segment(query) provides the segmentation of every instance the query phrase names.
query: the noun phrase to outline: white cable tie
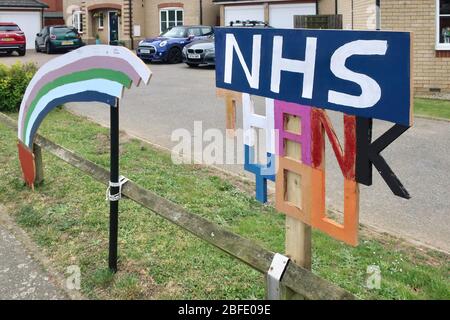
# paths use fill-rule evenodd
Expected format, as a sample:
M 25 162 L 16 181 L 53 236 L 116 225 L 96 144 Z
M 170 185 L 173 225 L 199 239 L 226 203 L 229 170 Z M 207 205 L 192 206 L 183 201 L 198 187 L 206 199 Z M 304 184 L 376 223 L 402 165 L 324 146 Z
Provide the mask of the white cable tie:
M 122 195 L 122 187 L 125 183 L 129 181 L 129 179 L 123 176 L 120 176 L 119 178 L 119 182 L 113 182 L 109 181 L 109 185 L 106 191 L 106 196 L 105 200 L 114 201 L 118 201 L 121 199 Z M 110 193 L 111 189 L 111 187 L 119 187 L 119 189 L 118 193 L 113 195 Z

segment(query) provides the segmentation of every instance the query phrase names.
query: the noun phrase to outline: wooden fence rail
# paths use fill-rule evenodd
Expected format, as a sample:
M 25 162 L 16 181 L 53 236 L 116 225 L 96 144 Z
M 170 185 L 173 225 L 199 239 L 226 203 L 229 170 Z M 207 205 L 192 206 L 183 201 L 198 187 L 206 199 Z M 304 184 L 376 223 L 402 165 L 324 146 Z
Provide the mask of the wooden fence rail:
M 251 267 L 264 274 L 268 271 L 275 253 L 265 249 L 252 241 L 224 229 L 202 217 L 188 212 L 180 206 L 163 198 L 129 180 L 123 187 L 123 195 L 149 209 L 159 215 L 236 258 L 244 262 Z M 330 300 L 343 299 L 355 299 L 354 295 L 345 290 L 340 288 L 307 270 L 290 262 L 281 280 L 281 284 L 289 288 L 306 299 L 326 299 Z M 47 151 L 106 185 L 109 181 L 109 171 L 65 148 L 37 134 L 35 143 Z M 17 131 L 17 122 L 0 112 L 0 122 Z

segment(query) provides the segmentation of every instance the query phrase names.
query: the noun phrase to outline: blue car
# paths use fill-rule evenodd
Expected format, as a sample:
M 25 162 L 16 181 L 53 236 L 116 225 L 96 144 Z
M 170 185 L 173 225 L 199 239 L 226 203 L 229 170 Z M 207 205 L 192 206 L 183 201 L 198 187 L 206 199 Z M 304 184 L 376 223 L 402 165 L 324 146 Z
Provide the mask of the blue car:
M 213 33 L 213 28 L 210 26 L 176 26 L 164 32 L 158 38 L 146 39 L 141 41 L 136 51 L 138 57 L 139 57 L 144 61 L 161 61 L 171 63 L 177 63 L 182 62 L 182 49 L 188 44 L 194 41 L 209 38 Z

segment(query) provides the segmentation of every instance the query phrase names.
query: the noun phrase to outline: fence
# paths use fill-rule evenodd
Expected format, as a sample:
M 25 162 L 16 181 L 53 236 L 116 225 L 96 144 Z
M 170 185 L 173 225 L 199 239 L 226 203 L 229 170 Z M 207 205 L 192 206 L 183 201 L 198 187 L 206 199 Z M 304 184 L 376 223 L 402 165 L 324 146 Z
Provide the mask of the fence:
M 128 181 L 123 187 L 122 191 L 123 195 L 166 219 L 212 245 L 222 250 L 233 257 L 242 261 L 259 272 L 266 274 L 270 267 L 275 254 L 252 241 L 224 229 L 206 219 L 191 213 L 179 206 L 138 185 L 132 181 Z M 289 262 L 280 281 L 281 285 L 291 290 L 304 299 L 317 300 L 324 299 L 331 300 L 336 300 L 340 299 L 347 300 L 355 299 L 355 296 L 307 270 L 293 263 Z M 109 171 L 65 148 L 37 134 L 34 146 L 47 151 L 107 186 L 110 178 Z M 17 130 L 17 122 L 0 112 L 0 122 L 14 130 Z

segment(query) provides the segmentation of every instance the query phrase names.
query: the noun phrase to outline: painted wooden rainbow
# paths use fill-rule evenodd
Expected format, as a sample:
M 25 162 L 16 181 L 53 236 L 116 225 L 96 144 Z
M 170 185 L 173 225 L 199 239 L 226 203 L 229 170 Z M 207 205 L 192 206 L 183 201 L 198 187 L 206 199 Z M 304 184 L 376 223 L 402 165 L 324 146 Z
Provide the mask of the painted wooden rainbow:
M 103 45 L 86 46 L 51 60 L 40 68 L 28 85 L 21 104 L 18 121 L 19 155 L 25 181 L 32 187 L 35 179 L 34 157 L 32 151 L 35 134 L 46 115 L 54 108 L 68 102 L 102 102 L 113 107 L 116 100 L 122 97 L 124 87 L 130 88 L 132 83 L 138 86 L 141 80 L 147 85 L 151 76 L 151 72 L 146 65 L 127 48 Z

